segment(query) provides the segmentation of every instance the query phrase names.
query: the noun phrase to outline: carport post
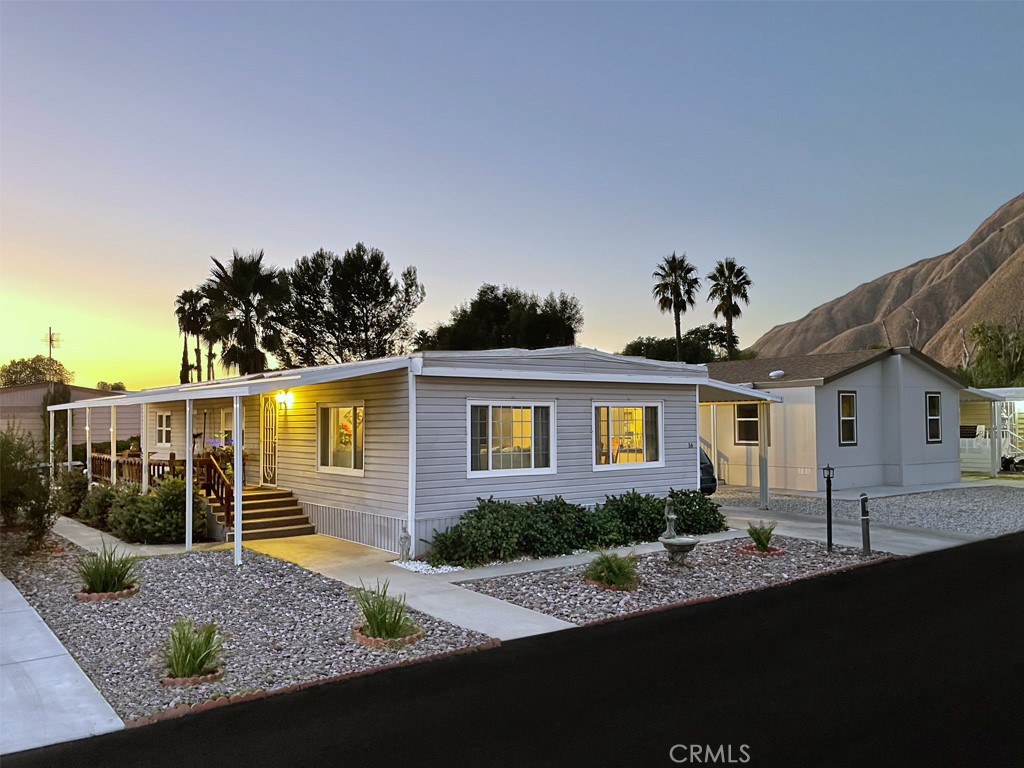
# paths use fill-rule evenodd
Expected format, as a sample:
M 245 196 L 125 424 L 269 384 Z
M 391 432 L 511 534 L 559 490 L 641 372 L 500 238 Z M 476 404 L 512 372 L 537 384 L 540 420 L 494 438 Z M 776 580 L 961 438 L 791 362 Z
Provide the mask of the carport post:
M 767 432 L 769 423 L 769 402 L 761 401 L 757 403 L 758 411 L 758 455 L 759 477 L 759 507 L 763 510 L 769 510 L 768 463 L 767 455 L 768 449 L 768 436 Z
M 55 413 L 51 410 L 49 413 L 49 450 L 50 478 L 52 482 L 55 478 L 55 439 L 54 435 L 55 425 Z
M 68 408 L 66 412 L 67 414 L 67 471 L 70 472 L 73 458 L 72 455 L 73 420 L 72 413 L 72 409 Z
M 86 442 L 86 463 L 88 483 L 91 487 L 93 480 L 93 473 L 91 460 L 92 454 L 91 418 L 91 408 L 86 407 L 86 422 L 85 426 Z
M 991 413 L 990 447 L 991 461 L 991 477 L 997 477 L 1001 469 L 1001 446 L 1002 430 L 1001 417 L 1002 415 L 1000 401 L 994 401 L 990 403 Z
M 233 398 L 233 418 L 234 468 L 233 472 L 234 512 L 234 565 L 239 566 L 242 562 L 242 514 L 244 477 L 243 468 L 243 460 L 242 404 L 240 396 L 236 395 Z
M 185 551 L 192 550 L 193 526 L 194 461 L 192 441 L 193 423 L 193 403 L 192 399 L 186 399 L 185 430 L 188 448 L 186 455 L 185 480 L 186 484 L 185 493 L 185 515 L 186 519 L 185 536 Z
M 142 493 L 147 495 L 149 488 L 149 453 L 147 449 L 148 445 L 148 407 L 146 403 L 140 404 L 140 441 L 142 469 L 141 485 Z
M 110 412 L 110 485 L 116 485 L 117 481 L 117 456 L 116 447 L 117 437 L 116 414 L 116 407 L 111 405 Z

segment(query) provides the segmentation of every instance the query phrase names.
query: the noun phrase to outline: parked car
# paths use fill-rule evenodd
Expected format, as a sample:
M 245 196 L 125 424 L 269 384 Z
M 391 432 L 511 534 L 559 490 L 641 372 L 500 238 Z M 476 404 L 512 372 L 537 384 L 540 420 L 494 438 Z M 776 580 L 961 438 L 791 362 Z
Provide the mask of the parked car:
M 700 491 L 704 494 L 709 496 L 715 493 L 717 489 L 717 480 L 714 473 L 714 467 L 710 458 L 704 450 L 700 448 Z

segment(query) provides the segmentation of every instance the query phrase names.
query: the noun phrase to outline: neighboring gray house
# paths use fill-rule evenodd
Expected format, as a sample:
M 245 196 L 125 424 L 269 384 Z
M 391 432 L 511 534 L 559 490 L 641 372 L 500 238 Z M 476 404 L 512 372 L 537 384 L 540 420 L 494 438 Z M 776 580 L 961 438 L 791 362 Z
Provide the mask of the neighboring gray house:
M 141 408 L 145 414 L 142 463 L 161 461 L 173 453 L 179 460 L 190 453 L 189 433 L 197 458 L 213 441 L 231 443 L 240 430 L 245 457 L 245 484 L 289 490 L 317 531 L 397 552 L 403 525 L 412 533 L 414 549 L 451 525 L 481 497 L 516 500 L 557 496 L 588 505 L 631 489 L 662 494 L 670 489 L 699 488 L 698 402 L 769 403 L 773 396 L 710 380 L 705 367 L 646 360 L 575 347 L 553 349 L 418 353 L 408 356 L 278 372 L 149 390 L 119 398 L 106 398 L 52 409 Z M 247 502 L 241 522 L 244 537 L 249 530 Z M 236 509 L 243 489 L 231 487 Z M 140 477 L 153 477 L 151 467 L 143 467 Z
M 50 382 L 0 387 L 0 428 L 12 427 L 29 433 L 41 448 L 46 449 L 43 445 L 45 433 L 44 422 L 43 400 L 50 388 Z M 116 424 L 118 440 L 140 435 L 140 423 L 137 410 L 125 414 L 121 421 Z M 112 394 L 108 391 L 74 385 L 66 385 L 74 402 L 103 397 Z M 102 442 L 110 439 L 109 412 L 98 413 L 92 428 L 95 441 Z M 85 419 L 72 420 L 72 444 L 86 443 Z
M 783 402 L 770 405 L 767 421 L 747 405 L 702 405 L 700 413 L 701 443 L 715 463 L 717 476 L 728 485 L 756 485 L 760 480 L 755 448 L 760 430 L 766 430 L 770 443 L 768 483 L 771 488 L 814 491 L 824 490 L 823 466 L 835 467 L 834 489 L 889 485 L 899 487 L 960 481 L 959 398 L 967 383 L 931 358 L 910 347 L 896 348 L 712 363 L 706 367 L 713 378 L 781 396 Z

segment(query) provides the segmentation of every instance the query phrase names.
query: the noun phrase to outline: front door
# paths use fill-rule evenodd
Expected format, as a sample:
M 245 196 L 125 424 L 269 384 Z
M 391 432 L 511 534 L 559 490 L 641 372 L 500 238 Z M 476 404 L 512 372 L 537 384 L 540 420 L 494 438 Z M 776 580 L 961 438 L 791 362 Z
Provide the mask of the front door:
M 277 456 L 278 452 L 277 437 L 277 404 L 273 397 L 264 397 L 262 405 L 261 466 L 261 484 L 275 487 L 277 483 Z

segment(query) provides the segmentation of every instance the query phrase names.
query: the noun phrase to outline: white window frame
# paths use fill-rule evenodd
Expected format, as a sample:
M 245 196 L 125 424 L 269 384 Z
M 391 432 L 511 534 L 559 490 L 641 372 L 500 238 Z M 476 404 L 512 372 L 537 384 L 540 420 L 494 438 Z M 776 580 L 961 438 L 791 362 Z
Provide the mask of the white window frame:
M 555 401 L 467 399 L 466 408 L 466 434 L 465 438 L 467 479 L 472 478 L 531 475 L 557 474 L 557 417 Z M 538 468 L 500 469 L 472 470 L 472 410 L 473 406 L 488 406 L 488 426 L 491 422 L 490 409 L 494 407 L 531 408 L 531 425 L 533 421 L 533 409 L 539 407 L 549 408 L 550 438 L 549 453 L 551 466 Z M 488 449 L 488 462 L 492 452 Z M 492 438 L 489 432 L 488 441 Z
M 761 424 L 760 421 L 760 410 L 757 404 L 745 403 L 737 403 L 734 407 L 734 445 L 758 445 L 759 441 Z M 739 426 L 741 422 L 746 423 L 753 422 L 756 426 L 756 430 L 757 436 L 752 440 L 741 440 L 739 436 L 740 431 Z M 740 416 L 740 407 L 745 406 L 750 407 L 752 404 L 755 414 L 753 418 Z
M 665 406 L 664 401 L 640 401 L 618 400 L 616 401 L 592 401 L 590 410 L 592 425 L 589 451 L 591 455 L 593 471 L 619 471 L 629 469 L 643 469 L 665 467 L 665 437 L 664 416 Z M 600 407 L 608 407 L 610 416 L 612 408 L 641 408 L 656 407 L 658 411 L 658 440 L 659 460 L 654 462 L 642 462 L 598 464 L 596 452 L 597 420 L 596 410 Z
M 158 411 L 156 414 L 156 427 L 155 431 L 156 439 L 156 446 L 162 448 L 169 448 L 172 446 L 171 417 L 171 411 Z M 161 420 L 166 418 L 166 426 L 161 426 Z M 166 441 L 161 440 L 162 435 L 166 435 Z
M 858 399 L 856 391 L 846 390 L 840 390 L 837 397 L 838 417 L 838 445 L 842 447 L 854 447 L 858 445 L 859 436 L 858 413 Z M 853 397 L 853 416 L 843 416 L 842 411 L 842 401 L 845 396 Z M 851 421 L 853 424 L 853 441 L 844 441 L 842 427 L 844 421 Z
M 942 393 L 938 391 L 925 391 L 925 435 L 927 444 L 942 444 Z M 934 396 L 938 401 L 938 415 L 933 417 L 930 413 L 930 401 Z M 938 434 L 938 438 L 933 439 L 930 435 L 930 425 L 932 421 L 936 421 L 939 427 Z
M 330 402 L 317 402 L 316 407 L 315 419 L 316 439 L 315 468 L 318 473 L 334 474 L 361 477 L 365 477 L 365 471 L 367 436 L 365 405 L 363 400 L 356 401 Z M 321 410 L 332 408 L 358 408 L 363 410 L 363 468 L 359 469 L 340 467 L 325 466 L 320 464 L 321 448 Z

